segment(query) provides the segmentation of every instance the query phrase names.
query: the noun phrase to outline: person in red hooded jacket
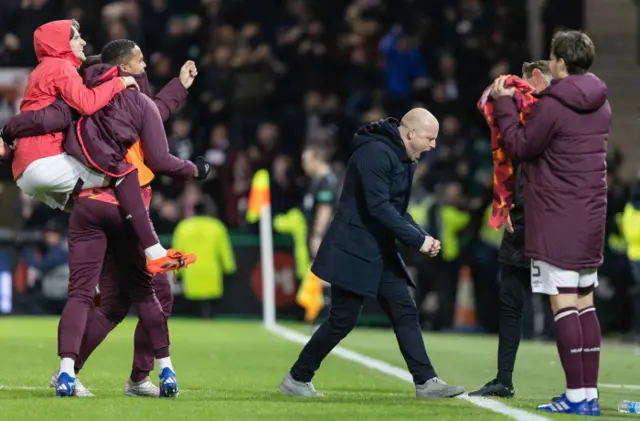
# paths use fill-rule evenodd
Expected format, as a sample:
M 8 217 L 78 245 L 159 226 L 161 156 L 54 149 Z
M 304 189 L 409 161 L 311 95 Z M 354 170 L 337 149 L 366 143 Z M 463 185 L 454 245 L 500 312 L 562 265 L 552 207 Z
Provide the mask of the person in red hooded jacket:
M 16 144 L 12 167 L 17 185 L 27 194 L 54 208 L 64 209 L 71 193 L 80 188 L 87 189 L 106 186 L 110 180 L 109 176 L 115 177 L 115 190 L 122 205 L 121 209 L 144 249 L 149 262 L 148 269 L 154 273 L 162 273 L 188 264 L 192 259 L 179 252 L 165 249 L 161 246 L 148 217 L 138 186 L 137 177 L 131 171 L 117 174 L 102 170 L 98 167 L 92 169 L 63 150 L 62 142 L 64 137 L 61 132 L 47 135 L 20 139 Z M 30 75 L 20 112 L 40 110 L 54 102 L 58 96 L 81 114 L 86 116 L 94 114 L 106 106 L 113 97 L 129 86 L 139 88 L 133 76 L 116 77 L 91 89 L 86 86 L 76 68 L 86 59 L 83 48 L 86 44 L 80 35 L 78 22 L 70 20 L 48 22 L 35 30 L 34 45 L 39 64 Z
M 116 40 L 105 45 L 101 56 L 88 57 L 82 64 L 80 73 L 103 61 L 117 66 L 121 75 L 132 75 L 136 80 L 142 93 L 152 98 L 164 122 L 186 99 L 188 91 L 198 72 L 193 62 L 187 61 L 181 70 L 180 77 L 172 80 L 153 98 L 153 91 L 146 76 L 144 58 L 141 51 L 133 41 L 125 40 Z M 25 137 L 66 130 L 72 123 L 74 116 L 69 106 L 62 100 L 58 100 L 46 108 L 36 111 L 25 112 L 11 118 L 3 130 L 9 140 L 13 137 Z M 129 306 L 120 304 L 120 296 L 115 297 L 111 294 L 105 294 L 99 311 L 93 311 L 89 313 L 75 370 L 78 373 L 93 350 L 127 313 Z M 153 369 L 155 357 L 140 321 L 136 329 L 135 358 L 131 377 L 125 387 L 125 394 L 137 396 L 159 396 L 160 390 L 150 381 L 149 372 Z M 193 164 L 187 161 L 178 160 L 170 156 L 166 145 L 162 147 L 162 139 L 157 136 L 151 136 L 139 141 L 143 149 L 145 162 L 154 172 L 174 174 L 178 171 L 185 176 L 193 175 Z M 166 276 L 155 276 L 154 281 L 154 289 L 164 311 L 167 315 L 171 312 L 173 301 L 171 286 Z M 75 390 L 77 396 L 94 396 L 80 382 L 76 375 Z M 113 259 L 107 256 L 102 272 L 119 270 Z M 99 289 L 113 292 L 114 288 L 106 284 L 112 277 L 102 275 Z M 64 145 L 66 150 L 86 165 L 91 165 L 69 149 L 69 137 Z M 57 369 L 50 379 L 50 387 L 56 387 L 59 373 Z M 92 195 L 97 189 L 81 192 L 80 196 Z M 124 313 L 113 314 L 117 310 Z M 139 180 L 142 185 L 144 176 Z M 109 310 L 115 306 L 116 310 Z
M 83 49 L 86 44 L 80 35 L 78 22 L 70 20 L 48 22 L 34 31 L 34 46 L 39 65 L 31 72 L 20 108 L 20 112 L 39 110 L 51 104 L 60 97 L 81 114 L 90 115 L 107 105 L 113 96 L 131 86 L 137 86 L 134 77 L 117 78 L 92 90 L 86 87 L 77 69 L 85 59 Z M 41 136 L 23 138 L 16 142 L 12 165 L 13 176 L 21 190 L 54 208 L 63 209 L 69 195 L 76 186 L 79 178 L 83 180 L 85 188 L 101 186 L 105 184 L 105 175 L 89 170 L 64 152 L 62 145 L 63 133 L 54 133 Z

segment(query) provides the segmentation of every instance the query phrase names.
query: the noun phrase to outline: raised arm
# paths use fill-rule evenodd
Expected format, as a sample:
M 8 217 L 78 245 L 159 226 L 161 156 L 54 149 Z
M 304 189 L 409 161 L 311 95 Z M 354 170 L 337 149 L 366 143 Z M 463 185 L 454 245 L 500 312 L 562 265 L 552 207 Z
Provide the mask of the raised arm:
M 392 177 L 392 166 L 391 157 L 379 146 L 375 144 L 362 146 L 353 157 L 361 182 L 368 211 L 372 217 L 393 234 L 395 238 L 413 249 L 418 250 L 422 247 L 426 236 L 403 217 L 390 203 L 390 188 Z
M 36 111 L 29 111 L 23 112 L 9 119 L 6 128 L 7 135 L 12 138 L 17 138 L 33 136 L 38 136 L 50 133 L 65 132 L 70 124 L 73 122 L 73 113 L 70 107 L 62 100 L 57 100 L 47 107 Z
M 180 159 L 170 154 L 166 135 L 159 111 L 150 98 L 142 94 L 138 94 L 142 108 L 140 126 L 140 138 L 145 159 L 145 162 L 153 172 L 174 177 L 186 178 L 195 177 L 196 173 L 196 167 L 192 162 Z
M 159 110 L 162 121 L 165 121 L 185 103 L 188 95 L 188 91 L 183 85 L 177 76 L 168 83 L 158 92 L 153 100 Z
M 115 78 L 92 89 L 88 88 L 84 85 L 83 79 L 70 64 L 69 66 L 63 66 L 58 77 L 54 79 L 54 84 L 56 89 L 61 95 L 64 101 L 83 115 L 91 115 L 101 109 L 108 104 L 112 97 L 126 89 L 125 83 L 119 78 Z
M 553 111 L 553 99 L 544 97 L 533 105 L 531 112 L 526 117 L 525 125 L 521 125 L 519 113 L 511 96 L 501 96 L 494 100 L 494 111 L 496 123 L 503 135 L 504 149 L 508 156 L 521 162 L 535 159 L 546 149 L 556 130 L 556 115 Z

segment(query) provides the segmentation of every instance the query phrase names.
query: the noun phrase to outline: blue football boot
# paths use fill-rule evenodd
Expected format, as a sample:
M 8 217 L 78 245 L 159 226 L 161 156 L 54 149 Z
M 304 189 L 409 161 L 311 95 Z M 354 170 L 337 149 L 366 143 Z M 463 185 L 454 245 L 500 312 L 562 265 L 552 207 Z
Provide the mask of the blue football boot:
M 588 405 L 591 411 L 591 415 L 594 416 L 600 416 L 601 414 L 601 409 L 599 404 L 599 400 L 597 398 L 590 401 L 588 401 Z
M 540 411 L 558 413 L 562 413 L 580 415 L 593 415 L 590 407 L 586 400 L 576 403 L 574 403 L 568 400 L 564 393 L 557 401 L 551 403 L 538 406 L 536 410 Z
M 64 372 L 59 374 L 56 383 L 56 395 L 60 397 L 71 397 L 75 396 L 75 378 L 70 376 L 70 375 Z
M 177 382 L 175 374 L 169 367 L 165 367 L 160 374 L 159 381 L 160 397 L 166 397 L 171 398 L 178 397 L 179 391 Z

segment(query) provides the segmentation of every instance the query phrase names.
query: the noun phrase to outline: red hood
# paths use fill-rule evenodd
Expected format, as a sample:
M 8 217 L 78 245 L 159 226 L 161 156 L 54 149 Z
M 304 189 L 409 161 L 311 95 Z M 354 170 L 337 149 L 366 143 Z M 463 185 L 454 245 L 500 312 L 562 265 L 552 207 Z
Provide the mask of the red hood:
M 48 57 L 64 59 L 72 63 L 75 67 L 79 67 L 82 61 L 75 56 L 70 47 L 70 36 L 72 24 L 72 20 L 59 20 L 47 23 L 37 28 L 34 33 L 34 47 L 36 56 L 39 62 Z

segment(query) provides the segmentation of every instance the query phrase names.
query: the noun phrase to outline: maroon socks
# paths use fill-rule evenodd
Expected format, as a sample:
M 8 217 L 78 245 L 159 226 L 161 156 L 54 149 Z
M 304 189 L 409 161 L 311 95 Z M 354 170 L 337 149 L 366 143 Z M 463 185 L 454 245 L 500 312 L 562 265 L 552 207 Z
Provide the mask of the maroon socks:
M 159 244 L 159 240 L 154 230 L 141 194 L 141 190 L 138 179 L 138 172 L 136 169 L 117 181 L 114 188 L 116 196 L 120 204 L 121 211 L 131 226 L 141 244 L 145 250 Z M 155 258 L 163 257 L 166 252 L 160 256 Z
M 575 307 L 566 307 L 561 309 L 555 314 L 554 318 L 556 325 L 556 339 L 557 347 L 566 378 L 567 390 L 566 395 L 569 400 L 573 402 L 579 402 L 586 399 L 584 388 L 582 351 L 583 345 L 582 326 L 578 312 Z
M 579 312 L 579 318 L 582 330 L 582 351 L 583 373 L 584 386 L 587 400 L 589 401 L 598 398 L 598 391 L 597 387 L 598 383 L 599 365 L 601 338 L 601 332 L 598 318 L 594 307 L 592 306 L 584 309 Z

